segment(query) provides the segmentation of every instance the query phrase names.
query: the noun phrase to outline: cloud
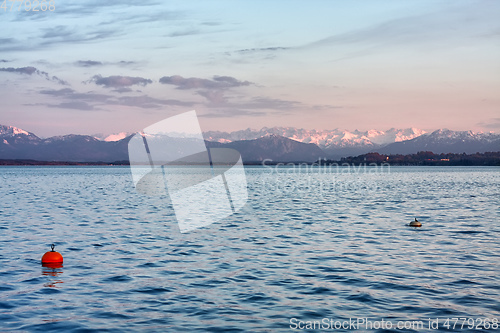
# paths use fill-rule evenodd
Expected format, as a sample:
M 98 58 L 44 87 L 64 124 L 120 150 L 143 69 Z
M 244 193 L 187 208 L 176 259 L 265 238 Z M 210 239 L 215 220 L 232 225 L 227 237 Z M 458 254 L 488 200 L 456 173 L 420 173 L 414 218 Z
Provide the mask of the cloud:
M 53 20 L 55 15 L 56 20 L 76 22 L 82 21 L 88 21 L 89 17 L 93 17 L 92 26 L 114 25 L 122 27 L 129 27 L 137 23 L 144 23 L 149 24 L 156 21 L 171 21 L 184 16 L 184 13 L 177 11 L 165 10 L 162 8 L 164 4 L 156 0 L 142 0 L 138 1 L 132 0 L 111 1 L 91 0 L 85 1 L 65 1 L 63 6 L 56 6 L 56 10 L 50 15 L 39 15 L 38 12 L 26 11 L 19 15 L 15 16 L 14 21 L 42 21 Z
M 199 91 L 196 93 L 204 97 L 208 100 L 207 108 L 222 108 L 247 109 L 258 109 L 279 110 L 283 110 L 285 111 L 304 106 L 301 102 L 277 99 L 265 97 L 256 97 L 246 100 L 242 100 L 232 101 L 224 95 L 224 91 L 218 90 L 209 90 L 207 91 Z
M 84 101 L 99 102 L 104 103 L 112 99 L 113 97 L 112 95 L 100 94 L 91 92 L 81 93 L 76 93 L 73 89 L 67 88 L 57 90 L 41 90 L 40 93 L 45 95 L 49 95 L 57 97 L 62 97 L 68 100 L 75 100 Z
M 478 126 L 489 129 L 500 129 L 500 118 L 491 118 L 487 121 L 477 123 Z
M 256 97 L 248 100 L 232 102 L 225 99 L 223 102 L 217 103 L 217 100 L 208 105 L 210 111 L 206 113 L 201 113 L 199 117 L 216 118 L 241 117 L 259 117 L 273 115 L 285 116 L 297 111 L 298 110 L 315 110 L 334 109 L 343 108 L 340 106 L 318 105 L 306 105 L 301 102 L 263 97 Z
M 202 25 L 209 26 L 218 26 L 223 24 L 219 22 L 208 21 L 206 22 L 201 23 Z
M 262 52 L 267 52 L 271 51 L 272 52 L 277 51 L 281 51 L 290 49 L 290 47 L 268 47 L 266 48 L 257 48 L 243 49 L 235 51 L 235 52 L 239 53 L 243 53 Z
M 212 112 L 206 113 L 202 113 L 198 114 L 198 117 L 211 118 L 218 118 L 239 117 L 244 116 L 251 117 L 255 117 L 268 116 L 269 114 L 268 112 L 262 111 L 251 110 L 239 109 L 219 109 Z
M 199 34 L 202 32 L 198 29 L 185 29 L 187 30 L 176 31 L 171 33 L 166 36 L 169 37 L 178 37 L 187 36 Z
M 195 89 L 227 89 L 231 88 L 251 85 L 252 83 L 248 81 L 240 81 L 232 77 L 226 76 L 214 76 L 212 80 L 208 79 L 198 78 L 193 77 L 189 78 L 185 78 L 178 75 L 172 76 L 165 76 L 160 78 L 159 82 L 163 84 L 168 84 L 173 85 L 182 90 Z
M 254 83 L 247 81 L 242 81 L 230 76 L 213 76 L 212 79 L 197 78 L 195 77 L 187 78 L 177 75 L 172 76 L 164 76 L 158 81 L 163 84 L 168 84 L 176 86 L 176 89 L 185 90 L 197 89 L 196 94 L 197 94 L 205 98 L 208 102 L 207 106 L 211 108 L 218 107 L 226 107 L 230 104 L 225 96 L 225 94 L 228 89 L 252 85 Z
M 36 68 L 32 66 L 28 66 L 26 67 L 21 67 L 15 68 L 11 67 L 5 68 L 0 68 L 1 73 L 2 72 L 6 72 L 15 73 L 23 75 L 27 75 L 32 76 L 30 75 L 35 74 L 44 78 L 49 81 L 52 81 L 58 83 L 62 85 L 69 85 L 66 81 L 62 80 L 55 76 L 49 76 L 48 72 L 41 71 Z
M 122 94 L 120 93 L 125 93 L 132 92 L 133 90 L 133 89 L 126 87 L 120 87 L 122 88 L 118 88 L 111 91 L 119 93 Z
M 141 13 L 129 15 L 120 16 L 112 15 L 113 18 L 111 20 L 100 23 L 101 26 L 117 24 L 121 26 L 130 26 L 145 23 L 149 25 L 153 22 L 165 22 L 172 23 L 172 21 L 181 19 L 185 17 L 185 13 L 181 11 L 177 11 L 163 10 L 160 7 L 156 10 L 150 8 L 147 13 Z
M 65 100 L 63 103 L 55 104 L 44 104 L 50 107 L 64 108 L 82 110 L 97 110 L 96 106 L 111 105 L 122 105 L 147 109 L 158 108 L 166 106 L 176 106 L 191 107 L 196 104 L 192 102 L 181 101 L 173 99 L 164 99 L 154 98 L 146 95 L 136 96 L 124 96 L 116 97 L 112 95 L 94 93 L 92 92 L 80 93 L 68 88 L 66 88 L 57 90 L 53 89 L 39 91 L 41 94 L 48 95 Z
M 74 109 L 78 110 L 87 111 L 95 110 L 94 106 L 82 101 L 72 101 L 70 102 L 65 102 L 58 104 L 47 104 L 47 106 L 51 107 L 69 109 Z
M 224 91 L 220 90 L 201 90 L 203 91 L 199 91 L 196 93 L 206 98 L 209 102 L 209 107 L 213 107 L 222 106 L 228 104 L 227 99 L 224 95 Z
M 253 109 L 272 110 L 282 112 L 287 112 L 293 109 L 296 109 L 306 107 L 303 103 L 295 101 L 278 99 L 266 97 L 254 97 L 247 100 L 230 101 L 224 104 L 219 105 L 215 105 L 212 107 L 219 107 L 239 109 L 247 109 L 245 110 Z
M 256 117 L 272 115 L 280 115 L 282 116 L 291 114 L 300 110 L 309 110 L 313 112 L 317 110 L 329 110 L 341 108 L 343 106 L 319 105 L 307 105 L 298 101 L 288 100 L 259 96 L 251 98 L 229 98 L 224 95 L 225 91 L 221 90 L 203 90 L 196 93 L 206 98 L 209 103 L 205 105 L 210 111 L 201 115 L 203 117 L 216 118 L 221 117 L 221 118 L 245 116 L 251 117 L 256 116 Z
M 106 62 L 91 60 L 81 60 L 74 62 L 75 63 L 73 64 L 79 67 L 97 67 L 107 65 L 114 65 L 123 67 L 130 66 L 138 64 L 138 62 L 134 61 L 126 61 L 124 60 L 116 62 Z
M 203 116 L 208 117 L 262 116 L 268 114 L 288 114 L 295 110 L 306 108 L 311 109 L 324 108 L 324 106 L 309 106 L 297 101 L 258 96 L 253 98 L 243 97 L 226 96 L 230 88 L 236 87 L 247 86 L 254 83 L 242 81 L 230 76 L 214 76 L 210 79 L 194 78 L 184 78 L 180 76 L 163 77 L 163 83 L 175 85 L 179 89 L 187 90 L 192 89 L 195 94 L 205 98 L 206 102 L 185 101 L 174 99 L 164 99 L 152 97 L 147 95 L 133 96 L 127 96 L 135 91 L 129 87 L 136 85 L 143 85 L 150 84 L 151 80 L 139 77 L 117 76 L 103 77 L 97 74 L 89 81 L 109 88 L 114 87 L 113 91 L 126 96 L 120 96 L 90 92 L 81 93 L 69 88 L 40 90 L 40 94 L 52 96 L 59 99 L 63 99 L 63 103 L 46 105 L 52 107 L 82 110 L 95 110 L 99 107 L 118 105 L 147 109 L 157 109 L 167 107 L 191 107 L 201 104 L 212 111 Z M 206 89 L 197 89 L 201 87 Z
M 285 100 L 271 98 L 265 97 L 254 97 L 248 101 L 239 103 L 233 106 L 238 106 L 239 108 L 252 109 L 266 109 L 283 110 L 285 111 L 304 106 L 301 102 Z
M 14 68 L 13 67 L 5 68 L 0 68 L 0 71 L 15 73 L 31 75 L 37 71 L 38 70 L 34 67 L 30 66 L 26 67 Z
M 79 14 L 83 16 L 89 14 L 97 14 L 101 13 L 106 10 L 110 11 L 114 11 L 120 7 L 124 8 L 139 7 L 148 7 L 159 4 L 157 1 L 148 1 L 144 0 L 138 1 L 132 0 L 110 1 L 105 2 L 97 0 L 92 0 L 83 2 L 79 1 L 75 2 L 70 2 L 64 6 L 58 7 L 57 12 L 58 15 L 65 14 L 70 14 L 72 17 Z
M 230 76 L 214 76 L 210 79 L 198 78 L 193 77 L 187 78 L 177 75 L 174 76 L 166 76 L 159 79 L 160 83 L 174 85 L 176 89 L 185 90 L 196 89 L 196 94 L 205 98 L 207 102 L 204 105 L 208 108 L 213 109 L 217 109 L 217 112 L 211 112 L 204 115 L 206 117 L 250 116 L 254 115 L 259 116 L 271 113 L 287 114 L 294 110 L 301 108 L 307 108 L 311 109 L 324 108 L 324 106 L 309 106 L 297 101 L 272 98 L 260 96 L 249 98 L 240 97 L 238 98 L 226 96 L 230 89 L 243 86 L 256 85 L 248 81 L 242 81 Z
M 107 88 L 115 88 L 128 87 L 134 85 L 147 86 L 145 85 L 150 84 L 153 82 L 152 80 L 140 77 L 120 76 L 115 76 L 103 77 L 100 75 L 94 75 L 88 82 L 93 82 L 97 85 L 101 85 Z
M 177 100 L 169 99 L 165 100 L 163 99 L 159 99 L 147 96 L 146 94 L 142 96 L 127 96 L 121 97 L 117 99 L 117 104 L 145 108 L 156 108 L 167 105 L 172 106 L 181 106 L 190 107 L 195 104 L 191 102 L 185 102 Z
M 8 38 L 0 38 L 0 51 L 28 51 L 32 52 L 39 49 L 45 49 L 51 46 L 62 44 L 73 44 L 91 42 L 121 35 L 125 33 L 122 28 L 117 26 L 111 27 L 103 27 L 95 24 L 89 25 L 85 23 L 77 25 L 78 21 L 73 19 L 71 20 L 75 22 L 72 26 L 64 25 L 52 25 L 48 28 L 32 29 L 29 35 L 18 35 L 25 37 L 20 39 Z M 22 15 L 18 15 L 18 17 L 28 18 L 31 12 L 27 12 Z M 60 16 L 59 8 L 55 15 Z M 36 15 L 42 17 L 48 17 L 45 15 Z
M 9 60 L 1 59 L 0 58 L 0 63 L 2 63 L 11 62 Z
M 5 50 L 7 51 L 13 49 L 18 43 L 16 39 L 12 38 L 0 38 L 0 50 Z
M 40 45 L 44 46 L 56 44 L 61 43 L 75 43 L 92 41 L 109 37 L 113 36 L 119 33 L 119 29 L 88 29 L 80 29 L 77 27 L 72 27 L 72 28 L 62 25 L 52 27 L 44 30 L 44 34 L 40 38 L 43 40 Z
M 102 66 L 103 64 L 103 63 L 99 61 L 85 60 L 80 60 L 75 62 L 75 65 L 81 67 L 85 67 Z
M 41 90 L 40 93 L 43 94 L 55 96 L 67 96 L 73 94 L 75 91 L 73 89 L 69 88 L 62 88 L 64 89 L 55 90 L 51 89 L 47 90 Z
M 116 64 L 120 66 L 128 66 L 135 65 L 138 63 L 135 61 L 122 61 L 124 60 L 117 62 Z
M 119 27 L 110 28 L 96 27 L 96 25 L 89 26 L 77 26 L 69 27 L 65 25 L 58 25 L 44 29 L 37 29 L 33 31 L 31 35 L 27 35 L 24 39 L 19 40 L 11 38 L 0 38 L 0 51 L 6 52 L 11 51 L 28 51 L 32 52 L 39 49 L 45 49 L 51 46 L 62 44 L 64 45 L 91 42 L 117 36 L 124 34 L 123 30 Z
M 15 51 L 24 50 L 30 50 L 31 48 L 31 41 L 21 41 L 17 39 L 11 38 L 0 38 L 0 51 L 3 52 Z
M 291 47 L 273 46 L 275 47 L 253 48 L 239 49 L 239 50 L 224 52 L 225 55 L 230 57 L 228 60 L 232 62 L 241 63 L 245 63 L 251 59 L 254 61 L 267 61 L 276 58 L 281 53 L 287 51 L 292 51 L 298 47 Z M 242 56 L 246 60 L 241 59 Z M 236 55 L 236 58 L 232 57 Z
M 40 94 L 52 96 L 58 99 L 63 99 L 64 101 L 60 103 L 56 104 L 43 104 L 43 105 L 54 108 L 59 108 L 79 110 L 83 111 L 100 110 L 95 106 L 106 104 L 112 100 L 113 96 L 109 95 L 93 93 L 94 92 L 79 93 L 72 89 L 69 88 L 59 89 L 60 90 L 53 89 L 41 90 Z
M 41 38 L 46 39 L 51 39 L 56 38 L 67 39 L 76 35 L 77 31 L 75 30 L 70 30 L 68 26 L 60 25 L 57 26 L 44 29 L 45 33 L 41 36 Z
M 425 43 L 430 43 L 434 40 L 443 41 L 454 37 L 452 26 L 448 28 L 442 23 L 447 20 L 442 17 L 438 17 L 431 15 L 414 16 L 394 19 L 367 27 L 330 36 L 302 46 L 297 48 L 307 48 L 334 45 L 348 45 L 356 48 L 351 53 L 341 59 L 368 55 L 380 48 L 385 48 L 392 46 Z
M 479 37 L 496 38 L 492 32 L 499 28 L 498 19 L 499 3 L 492 1 L 486 1 L 482 7 L 476 4 L 454 5 L 423 14 L 397 18 L 355 30 L 330 36 L 302 46 L 298 48 L 316 47 L 326 45 L 345 45 L 361 47 L 363 52 L 372 54 L 375 49 L 385 50 L 390 46 L 429 46 L 445 48 L 456 45 L 462 46 Z
M 187 78 L 177 75 L 174 76 L 166 76 L 159 79 L 160 83 L 174 85 L 176 89 L 185 90 L 195 90 L 195 94 L 205 98 L 206 102 L 202 103 L 204 107 L 211 111 L 203 114 L 203 117 L 212 117 L 210 118 L 223 117 L 252 116 L 263 116 L 271 114 L 287 115 L 298 110 L 317 110 L 339 108 L 326 105 L 307 105 L 298 101 L 281 99 L 262 96 L 251 97 L 239 96 L 230 96 L 231 89 L 244 86 L 257 85 L 248 81 L 242 81 L 230 76 L 214 76 L 210 79 L 192 77 Z

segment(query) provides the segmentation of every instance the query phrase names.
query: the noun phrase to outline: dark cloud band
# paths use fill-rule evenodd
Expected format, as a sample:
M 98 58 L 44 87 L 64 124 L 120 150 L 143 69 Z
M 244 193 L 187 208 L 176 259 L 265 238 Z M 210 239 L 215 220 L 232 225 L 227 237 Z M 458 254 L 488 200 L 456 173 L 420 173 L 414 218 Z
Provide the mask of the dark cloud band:
M 79 66 L 80 67 L 87 67 L 102 66 L 103 64 L 103 63 L 99 61 L 85 60 L 81 60 L 76 62 L 75 61 L 75 65 Z
M 247 81 L 239 81 L 233 77 L 227 76 L 215 76 L 211 79 L 195 78 L 196 77 L 187 78 L 177 75 L 173 76 L 165 76 L 160 78 L 159 82 L 163 84 L 168 84 L 176 86 L 178 90 L 179 89 L 185 90 L 192 89 L 225 89 L 244 86 L 248 86 L 252 84 L 251 82 Z
M 100 75 L 95 75 L 87 82 L 92 82 L 97 85 L 101 85 L 108 88 L 114 88 L 129 87 L 135 85 L 145 86 L 152 83 L 152 80 L 140 77 L 120 76 L 115 76 L 103 77 Z
M 30 75 L 35 74 L 44 78 L 49 81 L 51 81 L 64 85 L 68 85 L 67 81 L 62 80 L 55 76 L 49 76 L 48 72 L 41 71 L 36 68 L 32 66 L 28 66 L 26 67 L 20 67 L 16 68 L 10 67 L 5 68 L 0 68 L 0 72 L 6 72 L 15 73 L 23 75 Z

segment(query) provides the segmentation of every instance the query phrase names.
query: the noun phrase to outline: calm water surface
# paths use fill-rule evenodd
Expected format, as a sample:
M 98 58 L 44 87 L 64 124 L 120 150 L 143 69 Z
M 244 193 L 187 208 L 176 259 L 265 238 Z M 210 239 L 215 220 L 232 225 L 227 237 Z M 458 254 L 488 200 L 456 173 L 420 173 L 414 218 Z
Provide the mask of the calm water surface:
M 239 331 L 265 332 L 290 331 L 290 319 L 310 321 L 326 318 L 341 321 L 365 316 L 371 320 L 422 320 L 427 325 L 428 318 L 500 318 L 500 169 L 483 167 L 392 167 L 390 171 L 377 169 L 313 169 L 246 167 L 250 199 L 242 211 L 208 227 L 185 234 L 179 232 L 168 197 L 149 198 L 135 192 L 128 167 L 0 167 L 0 331 L 122 332 Z M 55 269 L 41 267 L 40 258 L 52 242 L 64 256 L 64 267 Z M 415 216 L 424 224 L 419 230 L 406 226 Z

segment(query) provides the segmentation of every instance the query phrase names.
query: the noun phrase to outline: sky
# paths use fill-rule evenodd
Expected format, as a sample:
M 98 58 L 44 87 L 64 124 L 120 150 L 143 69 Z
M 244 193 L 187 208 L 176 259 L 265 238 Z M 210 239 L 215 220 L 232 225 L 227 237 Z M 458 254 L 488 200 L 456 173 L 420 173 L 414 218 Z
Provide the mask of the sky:
M 173 1 L 133 0 L 117 1 L 53 0 L 51 9 L 37 11 L 6 0 L 0 11 L 0 124 L 19 127 L 43 137 L 68 134 L 107 134 L 138 131 L 165 118 L 196 109 L 202 130 L 234 131 L 242 129 L 281 126 L 323 130 L 332 129 L 363 130 L 413 127 L 428 130 L 447 128 L 454 130 L 500 131 L 500 1 L 421 0 L 287 1 Z

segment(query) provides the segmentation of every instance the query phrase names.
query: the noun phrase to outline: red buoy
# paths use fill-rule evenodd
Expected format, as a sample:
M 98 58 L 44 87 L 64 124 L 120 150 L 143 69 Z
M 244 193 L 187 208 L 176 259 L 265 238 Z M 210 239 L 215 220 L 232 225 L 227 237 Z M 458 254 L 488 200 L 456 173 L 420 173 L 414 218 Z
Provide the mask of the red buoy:
M 63 259 L 62 255 L 58 252 L 54 251 L 54 249 L 55 245 L 53 243 L 51 246 L 51 251 L 45 253 L 41 259 L 42 265 L 49 264 L 61 264 L 63 263 Z

